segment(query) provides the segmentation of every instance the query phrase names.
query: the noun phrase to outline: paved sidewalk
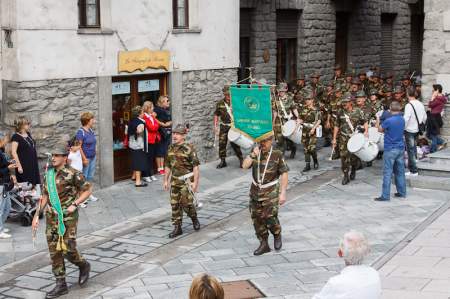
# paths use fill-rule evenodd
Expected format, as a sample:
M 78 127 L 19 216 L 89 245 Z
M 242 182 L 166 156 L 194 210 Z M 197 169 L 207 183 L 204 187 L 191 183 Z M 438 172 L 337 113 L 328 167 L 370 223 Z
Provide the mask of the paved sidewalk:
M 448 210 L 433 222 L 422 232 L 415 238 L 402 250 L 386 264 L 381 268 L 383 292 L 383 299 L 390 299 L 406 298 L 411 299 L 446 299 L 450 298 L 450 210 Z

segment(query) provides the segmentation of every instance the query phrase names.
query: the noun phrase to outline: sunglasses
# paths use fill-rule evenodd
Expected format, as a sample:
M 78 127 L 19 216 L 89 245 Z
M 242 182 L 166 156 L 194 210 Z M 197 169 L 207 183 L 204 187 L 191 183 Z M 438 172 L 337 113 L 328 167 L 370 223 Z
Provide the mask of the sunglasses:
M 68 155 L 62 154 L 52 154 L 52 157 L 64 157 Z

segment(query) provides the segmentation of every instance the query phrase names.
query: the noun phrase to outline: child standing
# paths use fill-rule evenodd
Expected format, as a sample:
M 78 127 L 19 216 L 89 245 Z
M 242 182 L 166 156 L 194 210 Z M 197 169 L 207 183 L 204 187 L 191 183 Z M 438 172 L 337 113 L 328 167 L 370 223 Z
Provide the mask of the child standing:
M 69 142 L 70 150 L 68 157 L 68 164 L 73 168 L 81 172 L 82 172 L 83 168 L 81 150 L 81 142 L 75 138 L 74 138 Z

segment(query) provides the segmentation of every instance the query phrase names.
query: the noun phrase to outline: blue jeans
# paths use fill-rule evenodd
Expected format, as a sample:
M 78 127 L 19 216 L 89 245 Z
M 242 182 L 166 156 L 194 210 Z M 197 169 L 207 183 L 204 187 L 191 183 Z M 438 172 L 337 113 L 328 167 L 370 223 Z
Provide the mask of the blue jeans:
M 406 182 L 405 175 L 404 150 L 402 149 L 393 149 L 385 151 L 384 150 L 383 159 L 384 164 L 383 171 L 382 199 L 390 199 L 390 191 L 392 174 L 394 174 L 394 180 L 396 187 L 397 191 L 402 197 L 406 197 Z
M 412 173 L 416 173 L 418 172 L 416 164 L 417 154 L 416 141 L 418 134 L 419 133 L 414 133 L 406 132 L 405 130 L 405 136 L 406 146 L 408 157 L 408 167 L 410 172 Z
M 2 186 L 0 186 L 0 232 L 2 232 L 4 228 L 4 224 L 9 214 L 11 207 L 11 202 L 9 197 L 4 195 L 3 193 L 4 187 Z
M 82 171 L 84 176 L 87 181 L 92 181 L 95 174 L 96 162 L 96 156 L 92 157 L 94 158 L 87 159 L 89 160 L 89 164 L 85 166 L 83 166 L 83 171 Z
M 430 135 L 430 138 L 432 142 L 430 150 L 431 154 L 432 153 L 437 151 L 437 147 L 440 145 L 444 144 L 444 140 L 437 135 Z

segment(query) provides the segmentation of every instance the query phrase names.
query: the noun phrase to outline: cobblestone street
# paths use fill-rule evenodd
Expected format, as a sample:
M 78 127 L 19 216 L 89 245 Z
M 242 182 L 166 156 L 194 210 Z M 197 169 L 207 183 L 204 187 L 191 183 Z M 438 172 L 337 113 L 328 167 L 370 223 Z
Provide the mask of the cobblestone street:
M 362 231 L 367 235 L 372 246 L 372 252 L 368 261 L 380 267 L 392 249 L 398 247 L 411 232 L 430 216 L 440 209 L 445 209 L 450 196 L 449 192 L 414 189 L 410 189 L 406 200 L 393 199 L 388 203 L 378 203 L 371 200 L 380 193 L 379 161 L 373 167 L 358 171 L 356 182 L 346 186 L 340 185 L 340 172 L 335 168 L 339 163 L 326 161 L 328 150 L 322 150 L 321 169 L 304 176 L 298 171 L 304 162 L 287 160 L 291 166 L 288 203 L 280 209 L 280 218 L 283 228 L 283 250 L 278 253 L 274 252 L 256 258 L 251 254 L 258 244 L 253 229 L 248 211 L 248 173 L 217 186 L 210 185 L 200 194 L 206 204 L 199 214 L 203 229 L 194 234 L 190 220 L 183 223 L 184 235 L 174 240 L 166 238 L 172 227 L 168 216 L 168 207 L 154 210 L 115 225 L 88 234 L 80 239 L 85 256 L 92 264 L 92 278 L 88 286 L 84 288 L 73 286 L 67 298 L 187 298 L 187 292 L 193 276 L 199 273 L 208 272 L 223 281 L 250 280 L 266 297 L 283 298 L 307 298 L 320 289 L 329 277 L 336 274 L 344 265 L 336 254 L 339 241 L 345 231 L 352 229 Z M 5 287 L 0 288 L 1 296 L 23 298 L 41 298 L 54 282 L 46 253 L 42 252 L 30 259 L 42 258 L 32 269 L 21 262 L 1 267 Z M 70 264 L 68 281 L 74 284 L 77 280 L 78 271 Z

